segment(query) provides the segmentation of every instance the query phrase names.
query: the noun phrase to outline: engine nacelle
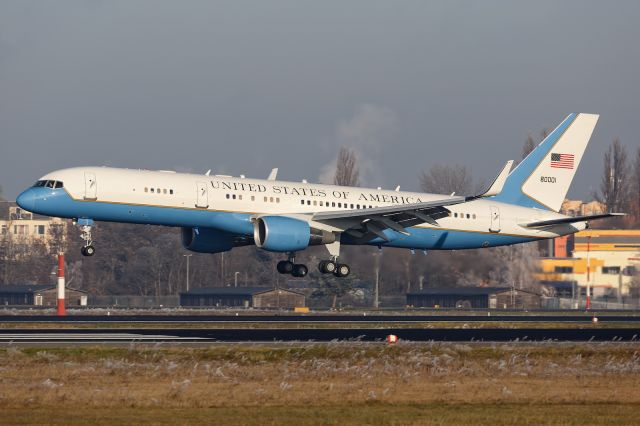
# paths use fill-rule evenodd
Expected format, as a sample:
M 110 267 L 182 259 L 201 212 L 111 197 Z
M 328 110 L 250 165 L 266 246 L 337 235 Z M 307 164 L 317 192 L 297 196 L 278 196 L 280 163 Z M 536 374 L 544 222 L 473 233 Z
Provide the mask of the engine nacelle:
M 303 250 L 310 245 L 328 244 L 335 241 L 335 235 L 331 232 L 323 231 L 312 228 L 307 222 L 293 218 L 278 216 L 263 216 L 254 220 L 254 239 L 256 246 L 268 251 L 279 252 L 293 252 Z
M 218 230 L 207 228 L 182 228 L 182 243 L 185 248 L 191 251 L 202 253 L 215 253 L 229 251 L 235 246 L 233 235 Z

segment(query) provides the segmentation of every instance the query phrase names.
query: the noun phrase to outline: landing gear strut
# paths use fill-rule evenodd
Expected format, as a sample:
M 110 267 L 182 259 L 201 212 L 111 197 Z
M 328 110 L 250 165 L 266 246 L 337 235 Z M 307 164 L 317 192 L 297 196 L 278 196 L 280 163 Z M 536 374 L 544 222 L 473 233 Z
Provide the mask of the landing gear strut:
M 91 231 L 93 223 L 93 219 L 78 219 L 77 223 L 81 230 L 81 237 L 84 241 L 84 245 L 81 249 L 81 255 L 89 257 L 95 255 L 95 249 L 93 245 Z
M 306 265 L 302 264 L 295 264 L 295 253 L 289 253 L 288 260 L 285 260 L 278 262 L 277 267 L 278 272 L 282 274 L 290 274 L 294 277 L 305 277 L 308 273 L 308 269 Z

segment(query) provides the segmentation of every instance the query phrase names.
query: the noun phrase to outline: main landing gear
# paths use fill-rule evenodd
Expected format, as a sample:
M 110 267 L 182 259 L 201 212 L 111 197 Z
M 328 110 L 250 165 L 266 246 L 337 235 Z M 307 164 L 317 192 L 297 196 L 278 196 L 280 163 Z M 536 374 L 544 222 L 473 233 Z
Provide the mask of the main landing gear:
M 277 263 L 277 269 L 279 273 L 284 274 L 289 274 L 295 277 L 305 277 L 308 273 L 308 269 L 306 265 L 302 264 L 295 264 L 295 253 L 289 253 L 288 260 L 284 260 Z
M 342 264 L 337 262 L 337 257 L 335 258 L 332 257 L 330 260 L 324 260 L 319 262 L 318 268 L 320 272 L 324 274 L 328 274 L 332 273 L 337 277 L 347 277 L 350 273 L 350 269 L 349 265 L 342 263 Z
M 330 259 L 320 261 L 318 265 L 319 271 L 323 274 L 332 274 L 339 278 L 348 276 L 350 273 L 350 266 L 344 263 L 338 263 L 340 244 L 339 239 L 334 242 L 326 245 L 330 255 Z M 295 253 L 289 253 L 288 260 L 285 260 L 278 262 L 277 267 L 278 272 L 282 274 L 290 274 L 294 277 L 305 277 L 308 273 L 308 269 L 306 265 L 302 264 L 295 264 Z
M 95 249 L 93 245 L 91 231 L 93 223 L 93 219 L 78 219 L 77 224 L 81 230 L 81 237 L 84 241 L 84 245 L 81 249 L 81 255 L 88 257 L 95 255 Z

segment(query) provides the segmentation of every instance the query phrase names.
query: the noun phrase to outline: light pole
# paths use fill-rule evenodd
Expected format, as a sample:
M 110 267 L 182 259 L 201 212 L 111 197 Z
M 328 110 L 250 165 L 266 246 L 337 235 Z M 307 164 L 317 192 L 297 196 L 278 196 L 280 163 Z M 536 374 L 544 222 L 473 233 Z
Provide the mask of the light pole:
M 379 265 L 380 263 L 379 258 L 381 254 L 381 249 L 379 249 L 374 253 L 375 261 L 375 279 L 374 296 L 373 307 L 376 309 L 380 308 L 379 307 Z
M 192 254 L 185 254 L 184 257 L 186 257 L 186 290 L 188 293 L 189 289 L 189 266 L 190 262 L 189 261 Z
M 234 287 L 237 287 L 238 281 L 238 274 L 239 274 L 241 273 L 237 271 L 235 272 L 234 273 Z

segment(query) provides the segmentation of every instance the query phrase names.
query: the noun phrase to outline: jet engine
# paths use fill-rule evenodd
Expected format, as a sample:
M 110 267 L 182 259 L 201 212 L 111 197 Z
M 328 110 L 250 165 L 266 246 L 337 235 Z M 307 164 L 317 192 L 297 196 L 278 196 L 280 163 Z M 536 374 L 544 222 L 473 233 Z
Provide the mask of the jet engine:
M 302 250 L 311 245 L 331 244 L 336 238 L 334 233 L 311 228 L 307 222 L 293 218 L 278 216 L 263 216 L 254 220 L 254 239 L 256 246 L 268 251 L 279 252 L 293 252 Z
M 237 245 L 235 242 L 234 236 L 225 232 L 208 228 L 182 228 L 181 232 L 182 236 L 182 243 L 185 248 L 191 251 L 202 253 L 215 253 L 228 251 Z

